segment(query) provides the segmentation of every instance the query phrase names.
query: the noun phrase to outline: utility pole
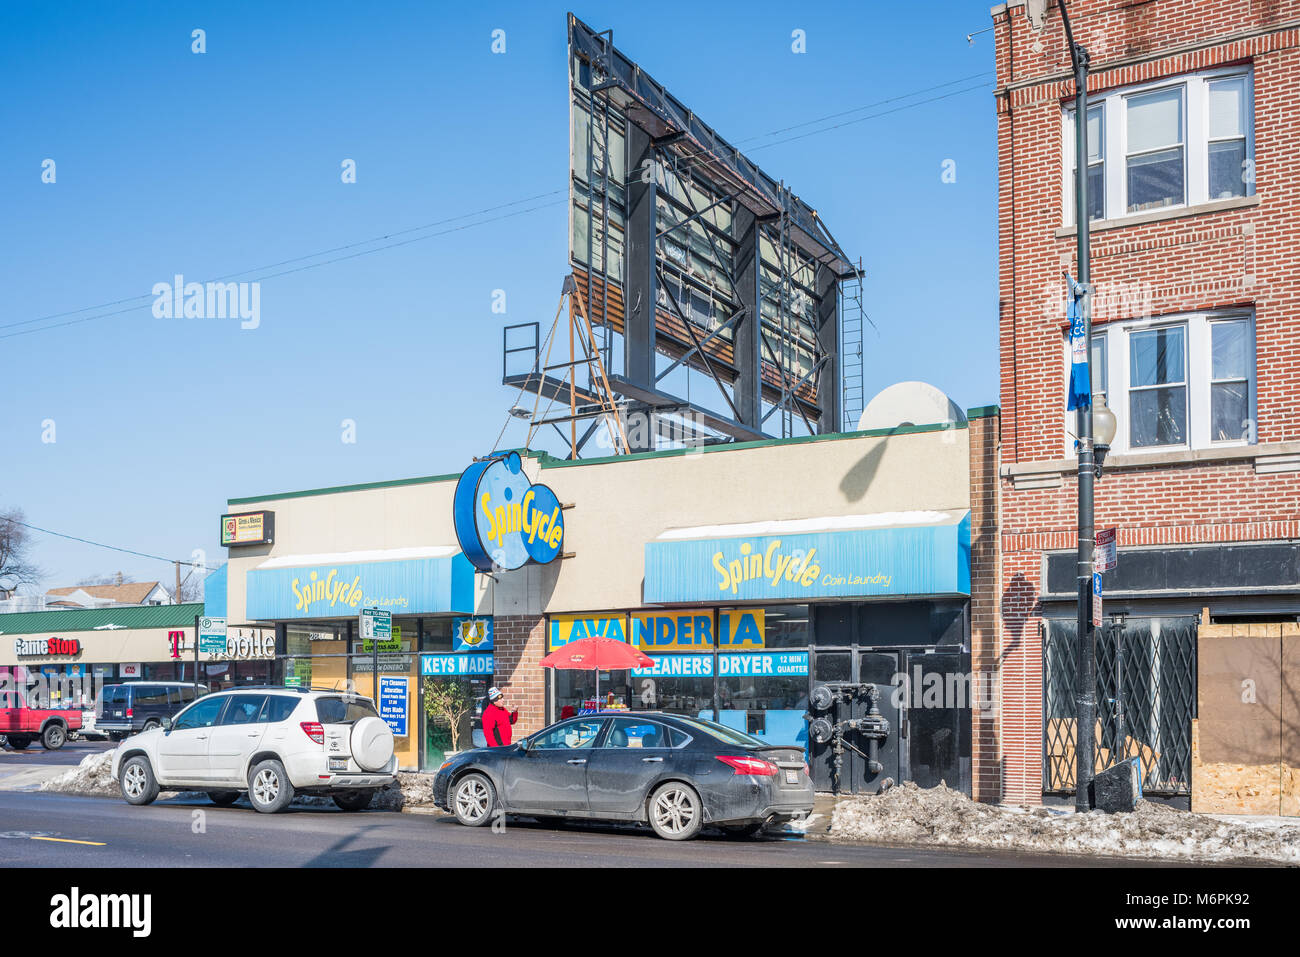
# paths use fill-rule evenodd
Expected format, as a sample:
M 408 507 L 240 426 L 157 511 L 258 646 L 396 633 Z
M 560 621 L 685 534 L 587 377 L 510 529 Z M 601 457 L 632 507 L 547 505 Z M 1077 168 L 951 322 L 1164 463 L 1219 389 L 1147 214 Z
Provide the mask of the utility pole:
M 1094 506 L 1095 462 L 1090 380 L 1088 389 L 1089 401 L 1076 408 L 1078 445 L 1077 632 L 1076 713 L 1076 812 L 1091 810 L 1091 789 L 1096 763 L 1096 741 L 1095 652 L 1092 619 L 1092 586 L 1095 547 Z M 1075 183 L 1078 278 L 1082 291 L 1079 307 L 1083 322 L 1086 352 L 1091 380 L 1091 356 L 1090 222 L 1088 198 L 1088 135 L 1087 128 L 1089 52 L 1074 39 L 1064 0 L 1058 0 L 1071 57 L 1076 88 L 1075 105 L 1076 172 Z
M 175 591 L 173 597 L 173 604 L 181 604 L 181 585 L 180 564 L 179 560 L 174 562 L 175 574 Z

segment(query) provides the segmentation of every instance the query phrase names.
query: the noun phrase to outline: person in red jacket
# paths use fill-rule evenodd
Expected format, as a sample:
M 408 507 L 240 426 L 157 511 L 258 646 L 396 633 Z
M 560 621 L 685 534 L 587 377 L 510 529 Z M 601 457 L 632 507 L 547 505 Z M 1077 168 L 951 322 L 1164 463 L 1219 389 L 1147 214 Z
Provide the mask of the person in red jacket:
M 518 718 L 518 710 L 508 712 L 504 706 L 504 696 L 500 689 L 494 686 L 488 692 L 488 702 L 482 713 L 482 727 L 488 747 L 503 747 L 511 744 L 511 727 Z

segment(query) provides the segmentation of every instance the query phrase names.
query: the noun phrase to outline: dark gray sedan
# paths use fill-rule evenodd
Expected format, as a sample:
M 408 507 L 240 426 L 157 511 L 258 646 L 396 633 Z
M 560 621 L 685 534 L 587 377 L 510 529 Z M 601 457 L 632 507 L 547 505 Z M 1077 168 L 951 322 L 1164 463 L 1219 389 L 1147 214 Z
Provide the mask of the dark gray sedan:
M 776 746 L 711 721 L 657 712 L 605 712 L 564 720 L 507 747 L 466 751 L 452 757 L 438 770 L 433 788 L 435 802 L 467 826 L 482 826 L 503 814 L 647 822 L 660 837 L 673 840 L 691 839 L 707 824 L 738 834 L 753 834 L 765 827 L 803 818 L 811 812 L 815 795 L 802 750 L 796 746 Z

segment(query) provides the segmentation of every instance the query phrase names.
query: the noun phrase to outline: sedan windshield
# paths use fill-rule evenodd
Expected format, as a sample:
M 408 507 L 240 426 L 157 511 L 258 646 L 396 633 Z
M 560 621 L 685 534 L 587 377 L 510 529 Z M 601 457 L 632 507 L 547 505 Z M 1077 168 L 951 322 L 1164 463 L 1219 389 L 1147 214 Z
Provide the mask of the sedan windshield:
M 745 733 L 702 718 L 691 718 L 678 715 L 673 715 L 677 720 L 693 728 L 704 732 L 725 743 L 746 748 L 768 747 L 767 742 Z

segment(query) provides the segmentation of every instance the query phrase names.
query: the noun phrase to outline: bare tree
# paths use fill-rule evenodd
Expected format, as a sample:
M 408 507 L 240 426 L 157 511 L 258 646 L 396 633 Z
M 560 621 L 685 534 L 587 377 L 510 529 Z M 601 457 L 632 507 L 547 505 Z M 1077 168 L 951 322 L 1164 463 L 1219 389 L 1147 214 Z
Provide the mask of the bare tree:
M 198 603 L 204 601 L 204 577 L 196 567 L 181 583 L 180 596 L 176 599 L 176 603 Z
M 33 543 L 29 532 L 25 525 L 25 514 L 16 507 L 0 512 L 0 590 L 11 591 L 22 585 L 37 585 L 44 573 L 31 559 L 30 554 Z

